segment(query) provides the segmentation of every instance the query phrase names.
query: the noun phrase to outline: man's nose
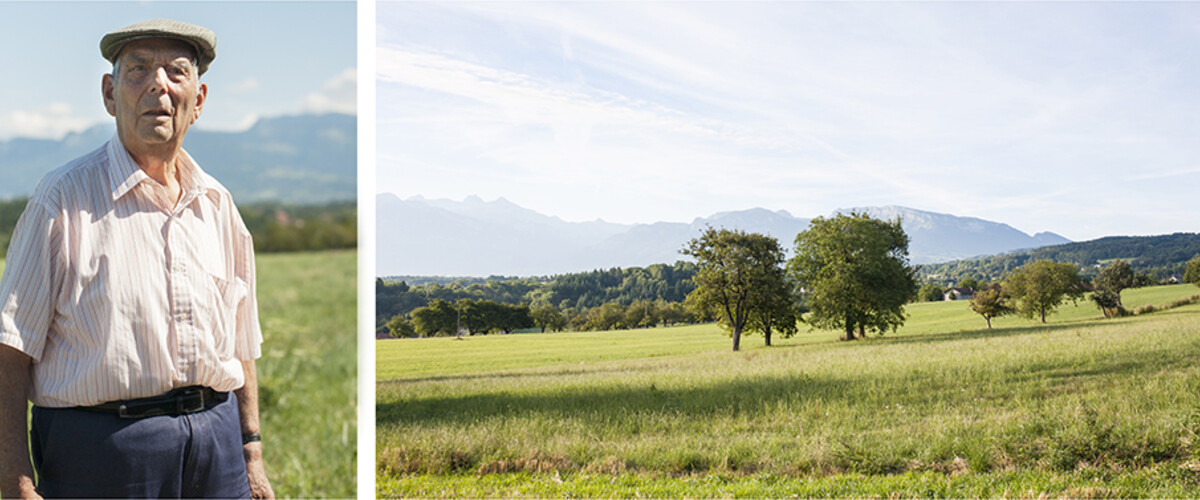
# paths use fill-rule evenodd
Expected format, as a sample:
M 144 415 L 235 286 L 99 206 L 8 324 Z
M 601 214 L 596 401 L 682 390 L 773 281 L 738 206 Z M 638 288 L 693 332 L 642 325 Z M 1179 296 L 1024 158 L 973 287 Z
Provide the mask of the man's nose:
M 169 79 L 166 68 L 160 67 L 155 70 L 152 82 L 151 83 L 151 91 L 165 93 Z

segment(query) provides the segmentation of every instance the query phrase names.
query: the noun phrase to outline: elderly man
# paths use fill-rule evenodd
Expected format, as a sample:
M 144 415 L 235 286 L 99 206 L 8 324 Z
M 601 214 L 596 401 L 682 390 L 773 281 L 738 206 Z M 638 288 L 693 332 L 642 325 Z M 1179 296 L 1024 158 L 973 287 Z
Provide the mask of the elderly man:
M 47 174 L 31 197 L 14 233 L 0 287 L 0 495 L 7 497 L 273 497 L 264 469 L 258 419 L 255 358 L 260 354 L 261 335 L 256 310 L 254 262 L 250 237 L 226 189 L 210 176 L 181 148 L 185 135 L 204 109 L 208 87 L 198 80 L 215 56 L 216 36 L 205 28 L 177 21 L 151 20 L 108 33 L 100 42 L 102 55 L 113 64 L 113 72 L 102 79 L 103 102 L 116 123 L 116 134 L 106 145 Z M 32 427 L 26 434 L 26 400 L 33 401 Z

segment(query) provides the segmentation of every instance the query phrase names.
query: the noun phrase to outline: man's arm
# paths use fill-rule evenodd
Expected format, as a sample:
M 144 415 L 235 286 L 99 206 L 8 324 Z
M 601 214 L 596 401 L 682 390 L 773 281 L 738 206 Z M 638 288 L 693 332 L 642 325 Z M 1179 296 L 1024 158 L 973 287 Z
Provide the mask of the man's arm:
M 245 382 L 243 387 L 234 391 L 238 401 L 242 435 L 260 433 L 258 404 L 256 361 L 242 361 Z M 274 494 L 266 474 L 262 454 L 264 445 L 260 441 L 243 444 L 243 448 L 252 498 L 257 499 L 274 499 Z
M 27 403 L 31 385 L 30 371 L 32 362 L 31 358 L 22 352 L 6 345 L 0 345 L 0 496 L 7 498 L 40 498 L 35 489 L 33 468 L 30 460 L 27 421 Z

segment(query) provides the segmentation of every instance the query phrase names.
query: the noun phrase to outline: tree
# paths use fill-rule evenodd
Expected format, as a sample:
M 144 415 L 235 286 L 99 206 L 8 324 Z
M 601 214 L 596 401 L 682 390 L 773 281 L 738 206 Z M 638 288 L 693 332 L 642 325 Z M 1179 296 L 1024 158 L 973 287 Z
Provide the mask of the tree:
M 1083 296 L 1085 289 L 1083 280 L 1079 276 L 1075 265 L 1068 263 L 1058 263 L 1048 260 L 1038 260 L 1014 270 L 1005 281 L 1004 287 L 1011 295 L 1017 303 L 1017 311 L 1028 318 L 1040 316 L 1042 324 L 1046 322 L 1046 315 L 1052 312 L 1068 298 L 1074 302 Z
M 1093 280 L 1094 291 L 1091 297 L 1107 318 L 1123 315 L 1125 311 L 1121 299 L 1121 291 L 1127 288 L 1137 287 L 1138 280 L 1129 263 L 1121 259 L 1117 259 L 1101 269 L 1099 273 Z
M 395 338 L 412 337 L 416 335 L 416 331 L 411 322 L 403 315 L 397 315 L 390 320 L 386 325 L 390 336 Z
M 925 283 L 917 292 L 918 299 L 924 302 L 928 302 L 943 301 L 944 296 L 942 287 L 934 283 Z
M 588 330 L 600 331 L 626 328 L 623 323 L 627 306 L 617 303 L 613 303 L 609 302 L 592 308 L 587 311 L 587 319 L 584 328 Z
M 983 316 L 986 320 L 988 329 L 992 329 L 991 319 L 997 317 L 1013 313 L 1017 310 L 1011 305 L 1009 298 L 1004 293 L 999 285 L 994 285 L 988 289 L 977 292 L 970 302 L 969 306 L 975 312 Z
M 1187 262 L 1185 266 L 1184 281 L 1195 284 L 1196 286 L 1200 287 L 1200 253 Z
M 1115 293 L 1111 291 L 1102 289 L 1098 289 L 1092 293 L 1091 298 L 1107 318 L 1120 316 L 1125 314 L 1125 309 L 1121 306 L 1119 296 Z
M 1102 268 L 1098 276 L 1093 280 L 1093 284 L 1097 291 L 1102 291 L 1111 294 L 1113 300 L 1115 300 L 1115 309 L 1119 309 L 1123 308 L 1120 295 L 1122 290 L 1129 288 L 1133 288 L 1136 284 L 1135 275 L 1129 263 L 1120 259 L 1112 261 L 1108 266 Z
M 762 287 L 755 291 L 759 296 L 755 301 L 758 305 L 753 308 L 746 326 L 746 332 L 763 332 L 766 347 L 771 345 L 772 333 L 777 330 L 783 338 L 789 338 L 797 333 L 800 316 L 793 284 L 787 278 L 783 265 L 783 254 L 781 248 L 777 255 L 777 260 L 769 270 L 772 274 Z
M 806 321 L 816 327 L 844 329 L 846 340 L 856 339 L 855 330 L 863 337 L 868 329 L 882 334 L 903 324 L 905 318 L 903 306 L 916 296 L 915 268 L 908 264 L 908 237 L 904 232 L 898 219 L 888 222 L 872 218 L 865 214 L 837 214 L 829 219 L 818 217 L 812 221 L 808 229 L 797 236 L 795 255 L 789 263 L 789 272 L 799 284 L 808 290 L 807 305 L 810 311 Z
M 535 308 L 531 311 L 532 318 L 535 325 L 541 328 L 542 333 L 549 329 L 554 332 L 563 330 L 567 324 L 567 320 L 561 311 L 555 307 L 550 305 L 542 305 Z
M 692 279 L 697 286 L 686 298 L 698 311 L 715 311 L 722 324 L 731 330 L 732 338 L 732 351 L 739 351 L 741 335 L 754 311 L 774 317 L 769 311 L 779 307 L 772 295 L 785 286 L 774 281 L 783 279 L 784 273 L 777 271 L 783 261 L 783 252 L 777 240 L 765 235 L 735 230 L 708 228 L 700 236 L 689 241 L 682 253 L 695 257 L 697 270 Z
M 530 309 L 528 305 L 513 305 L 494 303 L 499 317 L 496 326 L 507 334 L 512 333 L 517 330 L 535 326 Z
M 457 312 L 454 306 L 442 299 L 433 299 L 429 305 L 415 309 L 410 314 L 415 332 L 423 336 L 434 336 L 440 333 L 448 334 L 457 333 Z

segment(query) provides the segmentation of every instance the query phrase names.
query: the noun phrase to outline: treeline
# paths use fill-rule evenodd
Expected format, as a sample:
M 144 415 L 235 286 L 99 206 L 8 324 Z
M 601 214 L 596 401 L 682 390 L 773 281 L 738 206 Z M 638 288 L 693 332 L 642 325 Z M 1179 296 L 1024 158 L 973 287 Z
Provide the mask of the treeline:
M 285 252 L 353 248 L 357 247 L 357 232 L 356 201 L 347 201 L 309 205 L 293 205 L 267 202 L 239 205 L 239 211 L 253 237 L 256 251 L 263 252 Z M 0 255 L 6 254 L 13 230 L 27 203 L 27 198 L 0 201 L 0 251 Z
M 345 201 L 307 205 L 292 205 L 271 202 L 239 205 L 241 215 L 254 240 L 255 250 L 259 252 L 289 252 L 357 248 L 357 205 L 355 201 Z
M 934 264 L 922 265 L 919 271 L 921 278 L 926 281 L 950 285 L 968 278 L 992 282 L 1029 263 L 1042 260 L 1077 264 L 1083 277 L 1090 278 L 1097 275 L 1101 267 L 1116 259 L 1123 259 L 1129 262 L 1135 272 L 1151 275 L 1161 281 L 1183 274 L 1185 262 L 1200 252 L 1200 233 L 1176 233 L 1161 236 L 1108 237 L 1086 242 L 1071 243 L 1046 247 L 1028 251 Z
M 527 304 L 510 305 L 488 300 L 464 298 L 452 303 L 442 299 L 431 299 L 428 305 L 419 307 L 406 314 L 395 315 L 377 329 L 378 333 L 383 333 L 395 337 L 428 337 L 460 334 L 479 335 L 500 332 L 506 333 L 536 327 L 543 331 L 595 331 L 643 328 L 709 321 L 713 319 L 689 306 L 676 302 L 639 300 L 630 304 L 608 303 L 590 308 L 558 308 L 547 303 L 532 308 Z
M 463 332 L 484 334 L 496 331 L 511 333 L 515 330 L 532 327 L 533 321 L 529 306 L 503 304 L 488 300 L 461 299 L 453 304 L 441 299 L 433 299 L 427 306 L 419 307 L 406 316 L 402 314 L 391 319 L 386 326 L 396 336 L 424 336 L 451 335 Z
M 17 222 L 27 203 L 28 198 L 18 198 L 16 199 L 6 200 L 0 201 L 0 251 L 3 251 L 2 256 L 6 254 L 9 243 L 11 239 L 11 233 Z
M 566 329 L 587 330 L 634 328 L 699 321 L 703 319 L 681 303 L 695 287 L 691 280 L 697 270 L 693 263 L 680 261 L 673 264 L 657 264 L 645 267 L 618 268 L 540 278 L 460 278 L 448 282 L 444 279 L 425 279 L 419 286 L 402 279 L 390 278 L 376 280 L 376 327 L 379 332 L 388 333 L 387 323 L 396 317 L 409 316 L 419 308 L 431 306 L 436 299 L 454 305 L 464 300 L 489 301 L 501 304 L 528 306 L 537 326 L 554 331 Z

